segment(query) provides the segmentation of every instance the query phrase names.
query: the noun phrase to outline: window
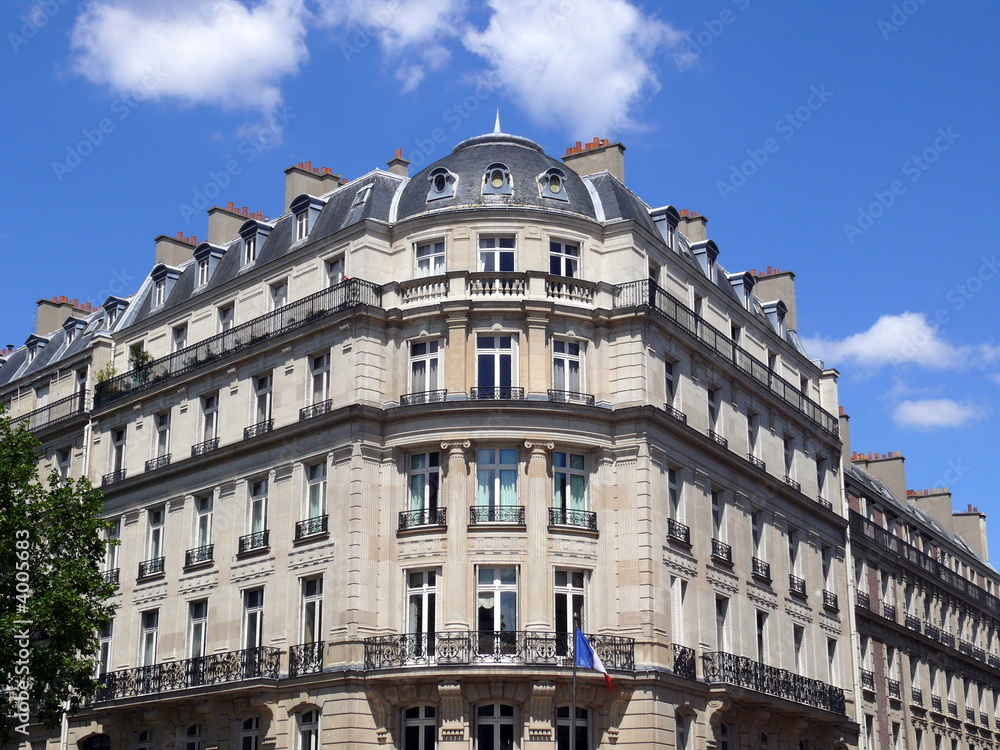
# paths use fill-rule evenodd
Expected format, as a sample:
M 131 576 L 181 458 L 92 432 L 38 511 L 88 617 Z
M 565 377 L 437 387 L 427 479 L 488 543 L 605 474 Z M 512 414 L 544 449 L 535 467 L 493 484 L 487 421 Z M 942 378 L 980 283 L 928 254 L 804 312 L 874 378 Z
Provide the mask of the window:
M 789 572 L 794 575 L 799 573 L 798 559 L 799 545 L 799 532 L 790 526 L 788 529 L 788 550 Z
M 715 605 L 716 621 L 716 641 L 718 651 L 725 652 L 729 652 L 731 639 L 730 634 L 729 611 L 729 599 L 724 597 L 716 597 Z
M 483 272 L 513 272 L 515 268 L 515 237 L 481 237 L 479 241 L 479 270 Z
M 407 576 L 407 627 L 414 640 L 413 647 L 415 657 L 433 656 L 435 647 L 436 619 L 436 590 L 437 572 L 432 570 L 409 572 Z
M 300 241 L 304 239 L 308 236 L 309 228 L 309 208 L 298 213 L 295 218 L 296 224 L 296 241 Z
M 817 491 L 819 497 L 825 497 L 828 468 L 829 462 L 827 458 L 823 456 L 817 456 L 816 461 L 817 483 Z M 919 541 L 915 539 L 916 543 L 915 546 L 919 546 Z
M 759 414 L 752 411 L 748 411 L 747 416 L 748 457 L 757 458 L 757 442 L 759 431 Z
M 195 500 L 196 511 L 195 528 L 195 547 L 199 548 L 209 546 L 212 542 L 213 512 L 214 503 L 212 497 L 202 497 Z
M 568 654 L 568 646 L 574 636 L 575 628 L 585 629 L 584 612 L 585 596 L 584 592 L 585 574 L 581 571 L 556 570 L 554 574 L 555 608 L 555 623 L 557 654 L 562 655 Z
M 572 278 L 576 278 L 579 274 L 580 249 L 578 244 L 550 241 L 550 267 L 549 271 L 551 275 Z
M 420 393 L 438 390 L 441 383 L 439 358 L 441 346 L 439 340 L 428 341 L 410 342 L 410 393 Z
M 665 401 L 667 406 L 675 408 L 678 389 L 677 372 L 677 367 L 678 363 L 665 358 L 664 367 Z
M 35 389 L 35 404 L 36 408 L 41 408 L 47 405 L 50 389 L 48 385 L 43 385 Z
M 119 472 L 125 470 L 126 450 L 126 427 L 111 430 L 112 443 L 111 460 L 111 472 Z
M 671 467 L 667 469 L 668 491 L 668 516 L 673 520 L 680 522 L 684 520 L 684 508 L 682 500 L 683 496 L 683 481 L 681 477 L 681 469 Z
M 243 239 L 243 266 L 254 263 L 256 259 L 257 251 L 256 236 L 250 236 Z
M 296 750 L 318 750 L 319 744 L 319 711 L 308 711 L 298 714 L 296 722 L 297 727 Z
M 330 396 L 330 353 L 325 353 L 309 357 L 311 386 L 310 395 L 310 404 L 315 405 L 329 400 Z
M 326 515 L 327 464 L 323 462 L 307 466 L 306 472 L 307 476 L 307 519 L 319 518 Z
M 325 268 L 329 286 L 333 286 L 342 282 L 346 279 L 345 272 L 345 260 L 344 255 L 339 255 L 325 262 Z
M 476 750 L 515 750 L 515 710 L 513 705 L 503 704 L 489 704 L 478 706 L 476 710 Z
M 107 542 L 105 554 L 104 567 L 104 571 L 113 571 L 119 567 L 120 535 L 121 523 L 121 519 L 115 519 L 111 522 L 111 526 L 106 532 L 106 538 Z
M 833 567 L 834 549 L 830 546 L 825 545 L 821 547 L 821 556 L 823 583 L 825 591 L 834 591 Z
M 676 750 L 689 750 L 691 746 L 690 741 L 690 717 L 681 714 L 675 713 L 675 746 Z
M 113 621 L 100 630 L 98 634 L 99 645 L 98 658 L 98 676 L 102 676 L 111 671 L 111 654 L 113 634 Z
M 424 277 L 442 274 L 446 272 L 445 255 L 445 244 L 443 240 L 426 243 L 417 244 L 415 252 L 416 256 L 416 277 Z
M 243 591 L 243 649 L 254 649 L 262 646 L 263 624 L 263 612 L 264 590 L 260 588 Z
M 555 339 L 553 343 L 553 365 L 552 386 L 553 390 L 575 393 L 582 393 L 583 385 L 581 375 L 581 347 L 579 343 L 570 341 Z
M 288 300 L 288 285 L 287 280 L 282 280 L 269 285 L 271 310 L 276 310 L 286 305 Z
M 427 202 L 431 201 L 454 196 L 454 191 L 457 180 L 457 176 L 442 167 L 438 167 L 429 174 L 428 179 L 431 184 L 427 197 Z
M 322 577 L 306 578 L 301 581 L 302 602 L 301 607 L 301 643 L 315 643 L 322 640 L 323 581 Z
M 362 205 L 367 201 L 370 194 L 371 194 L 373 185 L 371 184 L 367 184 L 359 189 L 355 196 L 352 206 L 352 208 Z
M 569 750 L 573 748 L 577 750 L 586 750 L 591 747 L 589 736 L 589 711 L 585 708 L 577 707 L 575 720 L 570 721 L 571 706 L 561 706 L 556 709 L 556 750 Z M 575 736 L 575 743 L 571 743 L 571 734 Z
M 165 301 L 166 289 L 166 281 L 163 279 L 154 282 L 154 299 L 153 306 L 158 307 L 163 305 Z
M 565 188 L 566 176 L 564 172 L 556 167 L 548 170 L 539 177 L 539 184 L 542 197 L 565 201 L 569 201 Z
M 173 351 L 176 352 L 186 348 L 188 343 L 188 328 L 187 324 L 183 324 L 172 329 L 172 341 Z
M 219 415 L 219 397 L 217 393 L 207 394 L 201 397 L 202 432 L 201 437 L 203 442 L 211 441 L 218 437 Z
M 804 627 L 797 625 L 793 625 L 793 642 L 794 668 L 798 675 L 805 675 L 805 652 L 804 645 L 805 631 Z
M 709 386 L 707 393 L 708 413 L 708 429 L 718 434 L 722 434 L 720 414 L 721 388 Z
M 828 681 L 830 685 L 838 686 L 839 682 L 839 667 L 837 641 L 835 638 L 827 638 L 827 653 Z
M 156 508 L 148 511 L 147 560 L 154 560 L 163 556 L 163 538 L 164 512 L 163 508 Z
M 783 442 L 784 448 L 784 458 L 785 476 L 794 479 L 794 466 L 795 444 L 794 436 L 786 435 Z
M 71 470 L 72 448 L 63 449 L 57 450 L 55 455 L 57 468 L 58 473 L 61 479 L 65 480 L 69 478 Z
M 517 481 L 518 465 L 518 449 L 479 449 L 477 453 L 477 476 L 478 486 L 477 505 L 481 508 L 490 508 L 490 520 L 494 520 L 493 512 L 499 507 L 509 507 L 518 505 Z
M 260 719 L 256 716 L 243 721 L 241 725 L 240 736 L 240 750 L 259 750 L 260 742 Z
M 150 666 L 156 663 L 156 658 L 158 631 L 158 610 L 155 609 L 142 612 L 140 616 L 141 627 L 140 640 L 139 666 Z
M 148 730 L 143 730 L 137 734 L 137 750 L 149 750 L 152 746 L 152 733 Z
M 234 305 L 230 304 L 218 308 L 219 331 L 224 332 L 233 328 L 234 324 Z
M 726 541 L 725 506 L 725 502 L 721 492 L 713 490 L 711 493 L 711 501 L 713 532 L 713 538 L 722 541 Z
M 583 455 L 560 452 L 553 452 L 553 469 L 554 485 L 553 504 L 556 509 L 564 511 L 583 511 L 586 506 L 586 484 L 585 459 Z
M 705 298 L 695 293 L 693 300 L 693 312 L 697 318 L 703 318 L 704 299 Z
M 171 416 L 169 411 L 154 415 L 155 430 L 154 457 L 159 458 L 167 455 L 170 451 L 170 438 Z
M 409 494 L 409 509 L 413 511 L 425 511 L 429 515 L 437 510 L 440 484 L 440 452 L 429 452 L 410 455 L 408 478 Z M 428 518 L 430 522 L 435 518 Z
M 478 394 L 480 398 L 508 398 L 512 397 L 513 373 L 513 345 L 511 336 L 496 336 L 479 334 L 477 338 L 477 378 Z
M 263 532 L 267 529 L 267 515 L 268 481 L 267 479 L 260 480 L 251 482 L 251 486 L 249 509 L 249 528 L 251 534 L 259 534 Z
M 673 575 L 670 580 L 671 622 L 671 626 L 672 632 L 671 639 L 673 643 L 683 644 L 685 640 L 685 632 L 683 615 L 686 597 L 687 581 Z
M 206 650 L 208 604 L 205 599 L 197 601 L 189 602 L 188 653 L 190 658 L 199 658 L 205 656 Z
M 254 406 L 254 420 L 257 424 L 270 420 L 272 412 L 272 375 L 270 373 L 256 376 L 253 379 L 255 399 Z
M 517 631 L 517 570 L 513 567 L 482 567 L 478 569 L 477 604 L 477 623 L 480 634 L 479 653 L 499 655 L 506 652 L 505 646 L 512 652 L 515 646 L 513 631 Z
M 756 651 L 757 661 L 761 663 L 766 663 L 767 659 L 767 628 L 768 612 L 761 610 L 756 610 Z
M 484 177 L 482 192 L 485 195 L 511 195 L 511 178 L 510 173 L 507 167 L 500 163 L 495 163 L 487 167 Z
M 204 258 L 198 261 L 197 276 L 197 285 L 200 287 L 204 286 L 208 283 L 210 276 L 210 262 L 208 258 Z
M 403 750 L 433 750 L 436 746 L 436 707 L 427 705 L 425 706 L 416 706 L 405 709 L 403 713 Z
M 765 528 L 764 513 L 758 510 L 751 513 L 753 557 L 763 560 L 765 556 L 764 532 Z

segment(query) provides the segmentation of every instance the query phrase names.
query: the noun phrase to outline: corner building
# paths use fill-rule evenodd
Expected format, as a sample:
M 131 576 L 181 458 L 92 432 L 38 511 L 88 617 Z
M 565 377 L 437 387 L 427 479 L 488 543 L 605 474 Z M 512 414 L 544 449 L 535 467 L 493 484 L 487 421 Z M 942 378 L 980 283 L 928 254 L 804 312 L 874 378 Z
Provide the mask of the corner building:
M 727 273 L 702 215 L 647 205 L 624 185 L 624 147 L 598 140 L 555 160 L 526 138 L 495 132 L 467 140 L 413 177 L 402 159 L 349 182 L 307 163 L 286 170 L 286 211 L 276 220 L 230 207 L 209 210 L 209 241 L 158 237 L 156 264 L 135 294 L 79 315 L 94 357 L 76 423 L 77 472 L 102 485 L 121 545 L 108 555 L 107 574 L 119 583 L 114 625 L 100 636 L 104 689 L 67 724 L 68 747 L 85 749 L 369 748 L 512 750 L 587 748 L 830 750 L 857 746 L 847 570 L 836 376 L 811 362 L 796 338 L 793 273 Z M 573 622 L 586 633 L 614 679 L 613 692 L 594 671 L 579 671 L 576 715 L 572 715 Z M 38 407 L 31 394 L 45 374 L 17 365 L 0 382 L 16 417 Z M 55 749 L 59 737 L 29 739 Z M 0 371 L 22 361 L 19 347 Z

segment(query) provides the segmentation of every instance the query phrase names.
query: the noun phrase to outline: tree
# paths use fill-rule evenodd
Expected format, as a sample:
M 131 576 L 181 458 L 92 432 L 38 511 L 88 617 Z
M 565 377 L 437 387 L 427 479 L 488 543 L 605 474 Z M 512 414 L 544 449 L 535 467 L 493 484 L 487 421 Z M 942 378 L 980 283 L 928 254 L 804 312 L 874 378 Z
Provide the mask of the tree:
M 77 709 L 96 689 L 97 630 L 109 625 L 115 606 L 108 603 L 115 590 L 104 578 L 100 569 L 107 545 L 102 533 L 111 526 L 101 518 L 102 493 L 85 480 L 62 479 L 56 471 L 43 483 L 37 469 L 39 441 L 27 431 L 25 423 L 13 427 L 9 418 L 0 410 L 0 687 L 7 691 L 0 712 L 0 745 L 13 736 L 23 738 L 29 718 L 52 728 L 58 725 L 63 711 Z

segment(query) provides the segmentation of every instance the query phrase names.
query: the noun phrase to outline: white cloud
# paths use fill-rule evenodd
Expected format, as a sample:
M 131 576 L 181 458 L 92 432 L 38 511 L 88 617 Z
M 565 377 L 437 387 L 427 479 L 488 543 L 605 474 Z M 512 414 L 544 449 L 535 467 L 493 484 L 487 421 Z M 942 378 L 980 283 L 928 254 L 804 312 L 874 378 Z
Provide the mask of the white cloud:
M 679 45 L 686 36 L 626 0 L 563 0 L 557 3 L 532 0 L 487 0 L 492 13 L 487 27 L 481 31 L 471 31 L 464 36 L 465 47 L 486 59 L 504 87 L 535 121 L 564 127 L 583 140 L 593 135 L 605 136 L 635 126 L 635 110 L 645 96 L 660 90 L 653 62 L 659 51 Z
M 960 427 L 984 417 L 987 412 L 967 402 L 960 403 L 950 399 L 925 399 L 923 400 L 905 400 L 895 406 L 892 416 L 897 426 L 928 430 L 944 428 Z
M 840 340 L 819 338 L 805 339 L 803 343 L 812 356 L 822 359 L 828 364 L 855 364 L 862 368 L 875 369 L 888 365 L 911 363 L 927 369 L 945 370 L 992 362 L 1000 358 L 1000 347 L 987 344 L 972 346 L 956 346 L 944 339 L 923 313 L 904 312 L 898 315 L 884 315 L 867 330 Z
M 142 92 L 136 98 L 157 100 L 169 97 L 188 104 L 206 103 L 231 108 L 274 110 L 281 101 L 280 79 L 296 72 L 307 59 L 305 15 L 301 0 L 266 0 L 250 8 L 235 0 L 173 0 L 97 0 L 86 7 L 77 18 L 71 37 L 74 70 L 91 82 L 107 86 L 119 93 Z

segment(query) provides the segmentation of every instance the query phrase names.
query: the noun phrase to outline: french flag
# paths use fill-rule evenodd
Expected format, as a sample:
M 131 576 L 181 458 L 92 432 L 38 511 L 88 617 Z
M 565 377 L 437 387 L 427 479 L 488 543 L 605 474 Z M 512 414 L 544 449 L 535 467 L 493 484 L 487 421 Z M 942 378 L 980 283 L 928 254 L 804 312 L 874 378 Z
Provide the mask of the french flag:
M 575 666 L 584 668 L 593 669 L 603 674 L 609 690 L 613 690 L 612 681 L 604 665 L 587 638 L 578 627 L 575 630 Z

